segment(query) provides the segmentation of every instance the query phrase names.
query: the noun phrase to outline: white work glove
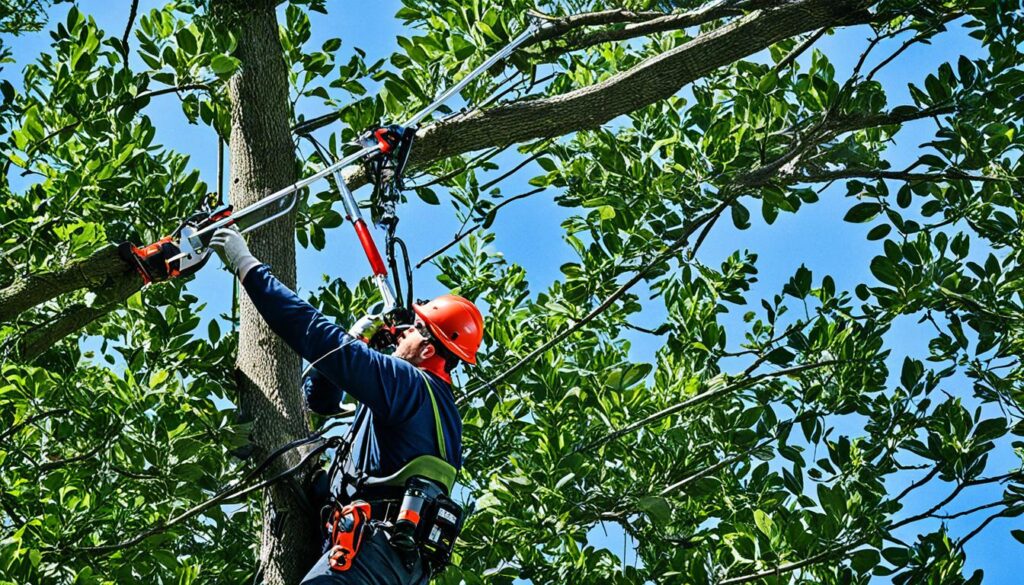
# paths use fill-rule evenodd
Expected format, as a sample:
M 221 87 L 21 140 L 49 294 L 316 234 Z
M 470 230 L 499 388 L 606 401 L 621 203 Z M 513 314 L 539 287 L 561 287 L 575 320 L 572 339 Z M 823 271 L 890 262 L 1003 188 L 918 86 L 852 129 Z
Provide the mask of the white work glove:
M 368 341 L 373 337 L 384 323 L 381 315 L 366 315 L 361 318 L 352 326 L 348 332 L 352 337 L 364 339 Z
M 214 233 L 209 246 L 215 250 L 222 261 L 231 271 L 237 275 L 239 281 L 243 281 L 249 270 L 261 264 L 250 252 L 246 243 L 240 232 L 232 226 L 227 228 L 220 228 Z

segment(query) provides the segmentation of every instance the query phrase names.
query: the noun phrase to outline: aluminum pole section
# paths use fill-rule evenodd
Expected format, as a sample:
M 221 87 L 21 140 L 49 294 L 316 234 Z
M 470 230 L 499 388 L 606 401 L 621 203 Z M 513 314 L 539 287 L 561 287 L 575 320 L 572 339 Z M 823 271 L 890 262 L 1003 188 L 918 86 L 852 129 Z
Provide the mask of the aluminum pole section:
M 245 233 L 287 214 L 296 204 L 294 196 L 290 201 L 282 201 L 286 197 L 331 174 L 335 174 L 347 165 L 376 154 L 381 150 L 379 144 L 364 148 L 330 165 L 308 177 L 278 191 L 253 204 L 190 235 L 186 240 L 192 250 L 184 252 L 200 252 L 205 248 L 204 237 L 208 238 L 215 230 L 228 225 L 239 224 L 241 233 Z M 506 58 L 548 24 L 541 24 L 535 19 L 531 19 L 530 25 L 499 52 L 491 56 L 454 85 L 447 89 L 433 102 L 416 114 L 403 125 L 408 128 L 416 126 L 477 77 L 500 61 Z M 357 203 L 348 189 L 340 189 L 347 214 L 354 219 L 359 216 Z M 271 207 L 270 215 L 250 224 L 245 221 L 246 216 Z M 279 202 L 281 206 L 275 210 L 271 206 Z
M 229 216 L 207 226 L 188 237 L 188 242 L 194 251 L 200 251 L 206 246 L 202 238 L 226 225 L 240 224 L 244 226 L 239 230 L 245 233 L 288 213 L 296 205 L 293 197 L 291 201 L 283 201 L 287 196 L 295 193 L 313 183 L 359 160 L 377 153 L 380 149 L 379 145 L 373 145 L 362 149 L 330 165 L 308 177 L 267 196 L 259 201 Z M 243 221 L 247 216 L 270 207 L 272 214 L 252 224 L 247 224 Z M 279 202 L 283 205 L 280 209 L 274 210 L 270 206 Z

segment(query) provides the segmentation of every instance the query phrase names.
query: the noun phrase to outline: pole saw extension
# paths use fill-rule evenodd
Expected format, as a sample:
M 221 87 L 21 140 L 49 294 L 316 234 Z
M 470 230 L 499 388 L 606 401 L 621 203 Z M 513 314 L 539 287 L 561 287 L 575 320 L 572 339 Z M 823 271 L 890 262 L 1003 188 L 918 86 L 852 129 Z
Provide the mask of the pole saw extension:
M 402 125 L 391 125 L 373 129 L 359 138 L 360 150 L 333 163 L 316 173 L 237 211 L 230 206 L 204 204 L 204 208 L 183 222 L 171 235 L 145 247 L 137 247 L 127 242 L 118 246 L 121 256 L 135 267 L 146 284 L 194 274 L 205 264 L 211 252 L 208 246 L 216 229 L 234 225 L 242 233 L 246 233 L 286 215 L 295 207 L 298 191 L 323 178 L 332 175 L 341 195 L 346 217 L 352 224 L 372 270 L 374 280 L 382 296 L 385 313 L 391 313 L 399 304 L 384 262 L 362 216 L 357 203 L 340 172 L 346 166 L 362 161 L 383 165 L 388 160 L 395 177 L 400 177 L 410 154 L 412 143 L 420 123 L 473 80 L 502 60 L 549 25 L 531 14 L 529 26 L 506 46 L 477 67 Z

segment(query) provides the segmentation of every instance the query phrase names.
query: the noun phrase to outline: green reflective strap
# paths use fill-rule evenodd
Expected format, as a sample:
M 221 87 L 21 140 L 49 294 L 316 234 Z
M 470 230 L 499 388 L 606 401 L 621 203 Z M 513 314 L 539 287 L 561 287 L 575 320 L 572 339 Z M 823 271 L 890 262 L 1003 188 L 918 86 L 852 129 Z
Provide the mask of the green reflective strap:
M 441 420 L 433 388 L 426 374 L 421 370 L 417 370 L 420 374 L 427 388 L 433 410 L 435 422 L 435 427 L 440 454 L 443 460 L 447 460 L 445 441 L 441 423 Z

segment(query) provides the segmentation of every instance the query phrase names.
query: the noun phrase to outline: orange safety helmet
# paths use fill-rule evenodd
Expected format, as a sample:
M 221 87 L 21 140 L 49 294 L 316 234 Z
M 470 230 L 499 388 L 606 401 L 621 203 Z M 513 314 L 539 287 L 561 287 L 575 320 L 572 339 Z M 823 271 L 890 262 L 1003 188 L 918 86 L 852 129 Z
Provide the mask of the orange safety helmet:
M 427 325 L 433 336 L 457 357 L 470 364 L 476 364 L 476 354 L 482 340 L 484 324 L 481 312 L 471 301 L 457 295 L 445 294 L 423 305 L 413 304 L 412 308 L 416 314 Z

